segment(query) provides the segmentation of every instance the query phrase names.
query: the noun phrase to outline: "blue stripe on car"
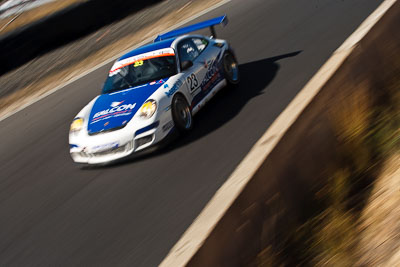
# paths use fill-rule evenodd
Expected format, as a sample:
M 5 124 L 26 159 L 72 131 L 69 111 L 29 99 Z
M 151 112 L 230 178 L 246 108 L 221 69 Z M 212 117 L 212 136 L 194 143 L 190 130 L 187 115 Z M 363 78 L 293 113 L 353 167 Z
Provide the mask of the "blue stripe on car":
M 139 135 L 145 132 L 153 129 L 158 127 L 159 125 L 159 121 L 157 121 L 145 127 L 140 129 L 135 132 L 135 136 Z

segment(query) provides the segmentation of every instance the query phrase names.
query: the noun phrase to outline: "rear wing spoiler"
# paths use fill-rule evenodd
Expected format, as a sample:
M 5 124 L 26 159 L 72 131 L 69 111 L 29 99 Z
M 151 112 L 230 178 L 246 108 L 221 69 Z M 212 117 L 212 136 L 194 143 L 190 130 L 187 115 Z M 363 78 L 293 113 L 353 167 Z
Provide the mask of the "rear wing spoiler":
M 191 25 L 178 29 L 156 36 L 158 37 L 153 41 L 156 42 L 170 38 L 189 33 L 198 30 L 209 27 L 213 38 L 216 38 L 216 33 L 214 27 L 216 25 L 222 24 L 222 26 L 226 26 L 228 22 L 228 19 L 226 15 L 223 16 L 215 18 L 195 24 Z

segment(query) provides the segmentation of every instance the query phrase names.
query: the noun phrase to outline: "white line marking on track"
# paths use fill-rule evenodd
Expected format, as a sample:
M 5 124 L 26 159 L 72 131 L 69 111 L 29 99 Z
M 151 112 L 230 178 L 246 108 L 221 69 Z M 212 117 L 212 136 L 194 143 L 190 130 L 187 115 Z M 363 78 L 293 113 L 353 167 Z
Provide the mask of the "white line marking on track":
M 297 119 L 325 84 L 332 76 L 342 64 L 352 51 L 355 46 L 370 30 L 397 0 L 385 0 L 359 27 L 333 54 L 279 116 L 252 148 L 246 156 L 222 186 L 216 193 L 192 224 L 185 232 L 178 242 L 174 246 L 160 265 L 161 267 L 174 266 L 186 266 L 211 233 L 228 209 L 243 190 L 259 168 L 290 127 Z
M 0 118 L 0 122 L 8 118 L 24 109 L 29 106 L 41 100 L 63 88 L 68 85 L 80 79 L 94 71 L 117 59 L 123 55 L 136 48 L 146 44 L 152 41 L 156 38 L 156 35 L 146 39 L 138 44 L 134 46 L 103 62 L 92 68 L 73 78 L 67 82 L 63 84 L 58 86 L 51 90 L 43 94 L 23 105 L 19 108 L 8 113 L 7 113 Z M 180 27 L 185 24 L 212 11 L 225 4 L 232 0 L 224 0 L 220 2 L 184 20 L 165 30 L 167 32 Z

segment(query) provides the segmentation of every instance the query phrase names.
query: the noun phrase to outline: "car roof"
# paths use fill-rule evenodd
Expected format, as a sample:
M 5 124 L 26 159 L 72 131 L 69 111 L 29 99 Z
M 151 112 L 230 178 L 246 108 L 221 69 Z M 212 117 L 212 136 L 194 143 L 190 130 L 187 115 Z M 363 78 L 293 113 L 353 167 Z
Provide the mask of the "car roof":
M 171 46 L 174 40 L 175 42 L 176 36 L 175 38 L 171 38 L 161 41 L 145 45 L 135 49 L 122 56 L 122 57 L 118 59 L 118 61 L 138 55 L 149 52 L 165 48 L 171 47 Z

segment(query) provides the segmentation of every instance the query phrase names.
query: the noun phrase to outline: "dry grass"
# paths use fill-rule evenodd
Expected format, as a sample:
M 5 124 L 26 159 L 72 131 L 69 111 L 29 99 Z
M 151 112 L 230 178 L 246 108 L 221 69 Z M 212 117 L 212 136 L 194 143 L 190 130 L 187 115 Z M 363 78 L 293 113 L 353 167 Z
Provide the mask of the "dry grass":
M 343 97 L 332 115 L 339 143 L 338 149 L 340 158 L 335 172 L 327 186 L 328 198 L 328 206 L 318 217 L 313 219 L 319 222 L 313 226 L 313 230 L 311 253 L 315 266 L 390 266 L 397 257 L 394 252 L 399 253 L 400 249 L 400 158 L 398 154 L 400 141 L 400 82 L 398 81 L 400 66 L 396 64 L 389 68 L 383 84 L 378 88 L 367 79 L 363 82 L 353 85 L 350 95 Z M 380 171 L 384 165 L 384 172 Z
M 259 266 L 276 266 L 280 256 L 295 258 L 295 265 L 310 266 L 400 266 L 400 79 L 400 59 L 398 55 L 394 55 L 385 61 L 386 71 L 378 78 L 366 75 L 353 80 L 346 77 L 337 84 L 348 89 L 335 91 L 335 97 L 330 104 L 331 109 L 328 113 L 337 139 L 337 161 L 327 166 L 328 182 L 316 195 L 315 200 L 322 209 L 300 226 L 289 230 L 284 245 L 286 255 L 276 255 L 267 247 L 258 256 Z
M 367 80 L 357 85 L 352 85 L 354 89 L 349 95 L 338 95 L 339 101 L 337 101 L 337 106 L 333 108 L 331 115 L 339 144 L 339 152 L 345 162 L 341 163 L 347 165 L 346 167 L 352 169 L 353 175 L 361 175 L 371 167 L 372 159 L 371 151 L 367 144 L 369 136 L 370 122 L 372 118 L 370 96 L 368 93 L 370 86 Z
M 400 264 L 398 256 L 400 252 L 400 153 L 391 157 L 385 165 L 382 173 L 376 183 L 368 203 L 362 214 L 360 229 L 360 244 L 358 248 L 358 254 L 362 256 L 357 265 L 364 266 L 397 266 Z
M 400 250 L 400 211 L 399 207 L 400 179 L 400 161 L 397 155 L 394 159 L 389 159 L 393 153 L 397 153 L 400 134 L 398 126 L 400 122 L 398 107 L 400 103 L 398 96 L 400 89 L 400 83 L 392 83 L 390 87 L 386 85 L 378 90 L 371 90 L 372 84 L 367 80 L 354 86 L 351 95 L 344 97 L 333 115 L 339 143 L 339 154 L 341 158 L 336 171 L 328 185 L 329 199 L 327 208 L 318 218 L 319 223 L 313 236 L 314 244 L 313 250 L 315 265 L 320 266 L 375 266 L 382 263 L 381 259 L 389 260 L 393 253 L 393 249 Z M 384 103 L 375 96 L 375 92 L 385 92 Z M 387 77 L 386 81 L 398 80 L 395 67 L 391 77 Z M 386 169 L 390 169 L 390 175 L 387 170 L 380 174 L 380 170 L 385 163 Z M 362 212 L 362 220 L 360 221 L 360 212 Z M 372 186 L 374 190 L 371 195 Z
M 314 228 L 314 233 L 315 242 L 311 248 L 313 251 L 314 258 L 311 260 L 314 266 L 341 266 L 343 267 L 355 265 L 354 253 L 355 249 L 355 242 L 357 239 L 357 232 L 353 230 L 356 220 L 354 215 L 343 207 L 333 206 L 328 208 L 318 217 L 320 224 Z
M 256 260 L 258 266 L 280 266 L 282 261 L 290 261 L 284 266 L 396 266 L 400 266 L 400 78 L 400 56 L 394 55 L 385 61 L 386 71 L 377 77 L 365 75 L 351 80 L 346 76 L 334 84 L 347 89 L 335 91 L 335 96 L 327 106 L 327 113 L 337 140 L 336 144 L 337 154 L 336 161 L 326 166 L 327 182 L 315 195 L 316 207 L 320 208 L 302 224 L 292 229 L 285 229 L 280 247 L 283 247 L 282 251 L 274 250 L 268 247 L 262 249 Z
M 56 0 L 58 1 L 51 2 L 35 8 L 22 13 L 14 20 L 7 26 L 5 25 L 11 21 L 16 15 L 11 16 L 0 20 L 0 29 L 2 29 L 1 34 L 9 32 L 22 26 L 24 26 L 47 16 L 65 8 L 73 4 L 81 2 L 85 2 L 88 0 Z

